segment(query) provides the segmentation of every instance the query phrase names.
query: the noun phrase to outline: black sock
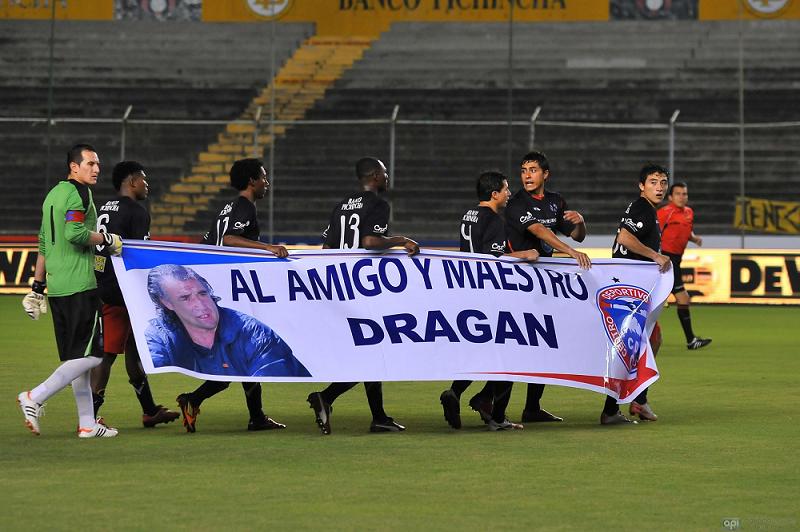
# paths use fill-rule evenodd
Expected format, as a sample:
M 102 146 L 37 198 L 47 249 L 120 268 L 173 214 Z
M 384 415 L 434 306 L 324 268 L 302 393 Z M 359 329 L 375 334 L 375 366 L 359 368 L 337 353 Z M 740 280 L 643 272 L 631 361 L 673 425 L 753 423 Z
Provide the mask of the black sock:
M 263 419 L 264 415 L 262 408 L 262 388 L 259 382 L 243 382 L 242 386 L 245 394 L 247 406 L 251 420 L 255 420 L 257 421 Z
M 677 305 L 677 314 L 685 335 L 687 343 L 691 342 L 695 336 L 692 329 L 689 305 Z
M 506 410 L 510 399 L 513 383 L 505 381 L 496 381 L 492 383 L 493 393 L 493 401 L 492 419 L 499 424 L 506 420 Z
M 100 409 L 104 402 L 104 393 L 99 394 L 92 392 L 93 401 L 94 415 L 96 419 Z
M 217 381 L 205 381 L 193 392 L 189 393 L 191 404 L 197 408 L 201 405 L 203 401 L 224 390 L 227 389 L 230 383 Z
M 330 384 L 326 389 L 321 392 L 324 401 L 330 405 L 342 394 L 348 391 L 357 385 L 357 382 L 348 382 L 346 383 L 340 382 Z
M 603 410 L 603 413 L 609 416 L 615 415 L 619 410 L 618 403 L 617 405 L 617 400 L 610 396 L 606 396 L 605 402 Z
M 473 381 L 463 380 L 459 380 L 457 381 L 453 381 L 452 386 L 451 384 L 451 389 L 459 399 L 465 390 L 471 385 Z
M 647 403 L 647 395 L 649 388 L 647 388 L 639 394 L 634 400 L 637 404 L 643 405 Z
M 530 412 L 535 412 L 541 410 L 540 401 L 543 394 L 545 386 L 544 384 L 534 383 L 528 383 L 526 403 L 524 410 Z
M 145 376 L 140 382 L 129 381 L 135 392 L 144 414 L 151 416 L 157 413 L 158 409 L 154 402 L 147 378 Z
M 365 382 L 364 384 L 369 405 L 373 420 L 378 421 L 386 420 L 388 417 L 384 410 L 383 405 L 382 382 Z
M 495 392 L 495 381 L 487 381 L 482 389 L 475 395 L 485 401 L 493 401 Z

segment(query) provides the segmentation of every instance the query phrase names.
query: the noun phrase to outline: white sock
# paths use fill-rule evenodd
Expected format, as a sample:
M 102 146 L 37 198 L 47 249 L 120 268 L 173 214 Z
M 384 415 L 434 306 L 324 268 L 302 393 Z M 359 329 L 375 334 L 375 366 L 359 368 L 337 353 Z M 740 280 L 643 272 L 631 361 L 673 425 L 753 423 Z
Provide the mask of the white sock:
M 65 387 L 77 377 L 84 373 L 99 365 L 102 359 L 100 357 L 88 356 L 83 358 L 65 361 L 42 383 L 29 392 L 32 400 L 40 404 L 44 403 L 49 398 Z
M 79 417 L 79 428 L 92 428 L 95 424 L 94 409 L 90 379 L 91 371 L 89 370 L 76 377 L 72 382 L 72 386 Z

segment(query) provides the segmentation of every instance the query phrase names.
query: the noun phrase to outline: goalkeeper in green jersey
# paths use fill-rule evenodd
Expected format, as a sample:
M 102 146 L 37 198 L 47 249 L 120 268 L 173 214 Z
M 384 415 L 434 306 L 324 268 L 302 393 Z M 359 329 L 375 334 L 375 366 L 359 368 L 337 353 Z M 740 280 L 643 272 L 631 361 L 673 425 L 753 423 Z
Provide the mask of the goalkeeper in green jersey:
M 42 206 L 42 221 L 39 233 L 39 248 L 32 290 L 23 300 L 23 308 L 34 321 L 47 311 L 45 288 L 49 298 L 59 356 L 62 363 L 45 381 L 29 391 L 22 391 L 17 398 L 27 427 L 35 436 L 40 434 L 39 420 L 46 400 L 68 385 L 72 385 L 79 417 L 79 437 L 84 438 L 117 436 L 116 430 L 97 423 L 94 416 L 90 380 L 91 369 L 101 363 L 103 352 L 100 337 L 102 328 L 99 315 L 100 301 L 97 292 L 94 271 L 95 246 L 103 247 L 116 256 L 122 251 L 122 240 L 115 234 L 95 232 L 97 215 L 90 187 L 96 183 L 100 170 L 100 162 L 95 149 L 87 144 L 77 144 L 70 149 L 67 156 L 68 177 L 57 184 L 47 195 Z

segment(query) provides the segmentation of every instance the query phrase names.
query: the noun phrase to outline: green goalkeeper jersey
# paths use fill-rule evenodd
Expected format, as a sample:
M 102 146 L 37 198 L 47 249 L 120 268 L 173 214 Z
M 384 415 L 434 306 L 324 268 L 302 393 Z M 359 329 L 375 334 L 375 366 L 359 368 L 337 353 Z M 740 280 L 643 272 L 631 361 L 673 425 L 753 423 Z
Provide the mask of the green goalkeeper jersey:
M 96 288 L 94 269 L 94 247 L 90 243 L 90 231 L 95 231 L 97 216 L 90 189 L 85 185 L 72 180 L 66 180 L 58 183 L 47 195 L 42 206 L 42 221 L 39 233 L 39 252 L 45 259 L 48 296 L 66 296 Z

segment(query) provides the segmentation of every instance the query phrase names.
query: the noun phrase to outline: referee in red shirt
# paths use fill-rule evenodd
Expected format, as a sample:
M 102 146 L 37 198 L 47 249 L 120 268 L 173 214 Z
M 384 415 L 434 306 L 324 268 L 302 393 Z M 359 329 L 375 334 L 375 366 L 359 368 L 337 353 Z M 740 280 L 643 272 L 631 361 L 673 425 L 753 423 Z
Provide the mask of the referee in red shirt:
M 702 348 L 711 343 L 711 339 L 696 337 L 692 329 L 690 311 L 690 297 L 684 286 L 681 273 L 681 263 L 683 254 L 689 241 L 693 242 L 698 246 L 702 246 L 702 238 L 696 235 L 693 231 L 694 214 L 692 208 L 688 206 L 688 188 L 685 182 L 676 182 L 669 187 L 668 197 L 669 203 L 657 211 L 658 220 L 661 230 L 661 247 L 662 253 L 670 258 L 674 275 L 674 284 L 672 292 L 675 296 L 677 304 L 677 313 L 685 335 L 688 349 L 693 350 Z

